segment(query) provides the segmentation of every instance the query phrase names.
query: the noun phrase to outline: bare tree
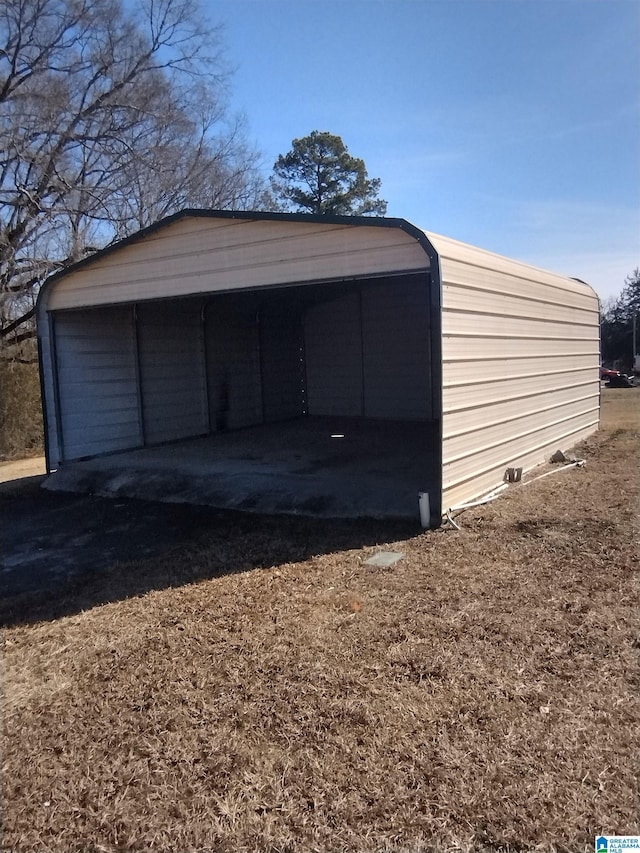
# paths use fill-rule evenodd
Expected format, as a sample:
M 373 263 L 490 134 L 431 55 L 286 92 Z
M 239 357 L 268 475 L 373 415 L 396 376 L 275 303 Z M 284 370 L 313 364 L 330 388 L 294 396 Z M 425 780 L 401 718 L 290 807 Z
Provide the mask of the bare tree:
M 46 276 L 104 245 L 186 205 L 231 207 L 258 197 L 260 186 L 256 154 L 246 144 L 241 122 L 227 114 L 228 75 L 222 55 L 219 29 L 206 26 L 196 0 L 140 0 L 125 10 L 120 0 L 0 0 L 0 335 L 0 339 L 17 343 L 34 333 L 31 325 L 38 288 Z
M 119 182 L 109 199 L 109 218 L 117 238 L 149 225 L 170 213 L 188 206 L 239 209 L 257 206 L 264 181 L 257 168 L 257 156 L 245 142 L 244 125 L 242 118 L 227 120 L 204 115 L 192 120 L 187 118 L 182 110 L 174 109 L 173 118 L 162 123 L 148 121 L 147 126 L 135 128 L 128 142 L 131 151 L 144 151 L 143 156 L 133 157 L 121 169 Z M 222 129 L 215 133 L 215 125 L 221 125 Z

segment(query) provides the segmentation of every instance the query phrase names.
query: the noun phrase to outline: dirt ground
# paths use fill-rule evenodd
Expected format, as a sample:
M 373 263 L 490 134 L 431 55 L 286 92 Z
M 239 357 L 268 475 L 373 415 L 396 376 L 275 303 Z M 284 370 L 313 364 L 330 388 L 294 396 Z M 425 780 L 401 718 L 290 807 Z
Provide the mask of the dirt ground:
M 638 432 L 640 388 L 603 391 L 603 428 L 575 451 L 587 464 L 537 481 L 512 486 L 500 500 L 460 515 L 461 529 L 414 533 L 407 526 L 218 514 L 180 540 L 134 562 L 117 561 L 92 573 L 73 576 L 44 593 L 26 589 L 3 604 L 3 850 L 10 851 L 417 851 L 589 851 L 597 834 L 638 834 L 637 758 L 640 746 L 640 702 L 638 698 Z M 381 549 L 404 554 L 394 566 L 376 569 L 365 562 Z
M 32 477 L 43 476 L 46 472 L 45 458 L 41 456 L 8 462 L 0 462 L 0 488 L 6 484 Z
M 169 553 L 192 542 L 220 523 L 220 514 L 207 507 L 178 506 L 124 498 L 109 499 L 83 494 L 54 494 L 40 488 L 44 477 L 34 476 L 0 483 L 0 580 L 3 592 L 0 615 L 6 620 L 14 610 L 19 618 L 32 618 L 37 601 L 42 600 L 48 608 L 57 607 L 56 614 L 67 604 L 74 613 L 79 605 L 76 593 L 104 572 L 106 584 L 113 566 Z M 104 600 L 110 600 L 110 588 L 97 579 Z M 82 605 L 91 607 L 97 599 Z

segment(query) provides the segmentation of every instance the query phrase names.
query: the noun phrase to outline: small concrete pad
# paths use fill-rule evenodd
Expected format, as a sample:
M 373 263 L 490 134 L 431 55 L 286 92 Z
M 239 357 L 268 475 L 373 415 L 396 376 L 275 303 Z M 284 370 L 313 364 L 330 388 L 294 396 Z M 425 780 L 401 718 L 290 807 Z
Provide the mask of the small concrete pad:
M 369 559 L 365 561 L 365 565 L 377 567 L 389 567 L 393 565 L 403 558 L 405 554 L 402 552 L 383 551 L 379 552 Z

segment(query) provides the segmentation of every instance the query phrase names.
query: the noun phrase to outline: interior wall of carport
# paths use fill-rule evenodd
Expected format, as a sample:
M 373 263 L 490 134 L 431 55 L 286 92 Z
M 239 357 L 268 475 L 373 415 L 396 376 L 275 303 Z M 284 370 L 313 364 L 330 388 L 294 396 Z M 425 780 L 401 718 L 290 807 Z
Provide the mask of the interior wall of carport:
M 429 420 L 433 418 L 428 279 L 423 275 L 290 289 L 269 294 L 222 294 L 209 300 L 206 309 L 206 335 L 208 390 L 212 430 L 234 428 L 305 415 L 355 417 L 407 420 Z
M 430 348 L 428 278 L 421 274 L 362 281 L 212 295 L 206 297 L 54 312 L 51 321 L 58 444 L 62 452 L 52 468 L 61 462 L 309 414 L 416 420 L 433 418 Z
M 56 434 L 57 458 L 51 459 L 54 468 L 60 463 L 208 433 L 208 411 L 206 403 L 206 373 L 201 318 L 202 300 L 172 301 L 55 312 L 50 316 Z

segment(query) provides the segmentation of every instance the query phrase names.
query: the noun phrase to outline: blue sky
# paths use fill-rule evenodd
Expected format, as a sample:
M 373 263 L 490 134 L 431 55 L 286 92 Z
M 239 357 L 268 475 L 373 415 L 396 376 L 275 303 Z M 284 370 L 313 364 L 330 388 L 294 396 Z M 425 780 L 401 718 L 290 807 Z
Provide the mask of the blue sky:
M 353 155 L 364 159 L 370 176 L 382 179 L 381 196 L 388 201 L 388 215 L 406 218 L 417 226 L 591 282 L 603 299 L 620 292 L 624 278 L 640 265 L 640 4 L 637 0 L 208 0 L 202 0 L 212 20 L 223 23 L 228 58 L 234 67 L 231 101 L 234 110 L 245 112 L 250 137 L 262 153 L 266 174 L 279 154 L 288 152 L 292 139 L 318 129 L 340 135 Z

